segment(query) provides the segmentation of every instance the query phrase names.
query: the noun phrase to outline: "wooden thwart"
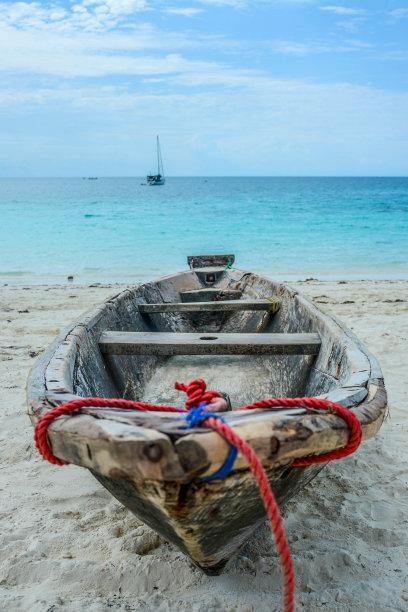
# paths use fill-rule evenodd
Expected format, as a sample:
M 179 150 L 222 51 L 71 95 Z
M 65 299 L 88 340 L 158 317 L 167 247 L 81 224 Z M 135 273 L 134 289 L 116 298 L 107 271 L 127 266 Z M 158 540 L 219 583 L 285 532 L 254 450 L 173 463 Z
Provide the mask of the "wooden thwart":
M 99 342 L 100 349 L 104 354 L 149 355 L 218 355 L 233 354 L 237 355 L 264 354 L 287 355 L 292 354 L 315 355 L 319 353 L 321 342 L 319 334 L 315 333 L 209 333 L 178 333 L 105 331 L 101 335 Z
M 279 306 L 278 302 L 266 299 L 250 300 L 229 300 L 201 302 L 184 302 L 162 303 L 138 304 L 139 312 L 143 314 L 148 314 L 172 312 L 187 312 L 240 311 L 270 311 L 275 312 Z

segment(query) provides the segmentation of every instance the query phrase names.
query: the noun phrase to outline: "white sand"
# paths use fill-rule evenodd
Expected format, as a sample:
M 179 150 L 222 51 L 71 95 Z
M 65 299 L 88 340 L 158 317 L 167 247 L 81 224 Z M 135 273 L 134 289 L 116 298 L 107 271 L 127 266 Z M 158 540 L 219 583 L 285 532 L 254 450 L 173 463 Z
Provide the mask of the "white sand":
M 25 383 L 36 354 L 45 349 L 57 332 L 85 310 L 120 289 L 116 284 L 91 287 L 67 286 L 5 286 L 0 288 L 0 460 L 0 610 L 37 612 L 126 610 L 214 612 L 218 611 L 261 612 L 281 609 L 281 573 L 268 527 L 261 528 L 221 577 L 204 577 L 181 553 L 152 532 L 111 497 L 86 470 L 73 466 L 55 468 L 40 458 L 33 444 L 33 431 L 25 412 Z M 311 485 L 285 507 L 285 528 L 291 545 L 297 577 L 297 609 L 383 612 L 408 610 L 407 574 L 408 527 L 408 416 L 408 281 L 315 282 L 291 283 L 347 323 L 380 361 L 387 386 L 391 415 L 375 440 L 367 442 L 355 455 L 325 468 Z

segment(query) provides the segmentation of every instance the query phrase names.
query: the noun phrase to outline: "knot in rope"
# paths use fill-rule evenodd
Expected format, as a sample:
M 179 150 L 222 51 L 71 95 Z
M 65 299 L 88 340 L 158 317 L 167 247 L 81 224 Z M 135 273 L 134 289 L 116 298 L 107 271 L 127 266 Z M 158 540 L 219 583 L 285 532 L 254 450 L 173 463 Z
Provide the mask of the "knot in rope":
M 194 427 L 207 418 L 214 415 L 210 415 L 206 410 L 207 403 L 203 402 L 198 407 L 194 407 L 189 410 L 185 417 L 185 420 L 188 424 L 188 429 Z
M 196 379 L 188 384 L 176 382 L 174 387 L 178 390 L 183 391 L 187 394 L 188 398 L 185 403 L 186 408 L 189 410 L 192 408 L 197 408 L 204 403 L 210 403 L 213 398 L 222 398 L 221 394 L 215 391 L 206 391 L 206 384 L 204 380 L 200 379 Z

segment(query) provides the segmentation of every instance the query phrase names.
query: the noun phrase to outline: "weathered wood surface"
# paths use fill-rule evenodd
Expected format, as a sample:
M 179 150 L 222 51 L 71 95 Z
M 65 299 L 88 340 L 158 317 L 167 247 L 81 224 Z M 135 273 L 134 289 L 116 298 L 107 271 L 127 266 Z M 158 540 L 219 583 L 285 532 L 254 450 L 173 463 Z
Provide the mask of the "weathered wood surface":
M 108 478 L 94 472 L 94 475 L 118 500 L 151 527 L 174 544 L 208 575 L 220 575 L 227 563 L 239 550 L 253 533 L 266 520 L 264 507 L 255 480 L 248 470 L 239 474 L 233 473 L 226 478 L 207 482 L 194 482 L 188 486 L 173 482 L 161 483 L 160 488 L 155 481 L 140 482 Z M 277 502 L 281 506 L 314 478 L 323 466 L 316 465 L 305 468 L 295 468 L 289 469 L 285 466 L 267 467 L 266 472 Z
M 180 462 L 176 451 L 169 437 L 161 432 L 144 427 L 135 426 L 108 419 L 96 419 L 86 414 L 78 414 L 74 416 L 62 417 L 53 422 L 49 429 L 49 436 L 54 454 L 60 457 L 70 456 L 70 462 L 92 469 L 110 477 L 140 480 L 173 480 L 181 482 L 185 481 L 185 472 Z
M 203 290 L 200 274 L 188 271 L 123 292 L 95 309 L 65 330 L 33 367 L 28 386 L 29 412 L 34 424 L 50 407 L 80 396 L 124 397 L 144 401 L 143 392 L 155 371 L 158 382 L 169 360 L 184 360 L 182 371 L 205 377 L 211 389 L 226 390 L 225 374 L 218 375 L 217 359 L 228 360 L 227 370 L 235 359 L 251 364 L 253 376 L 241 365 L 245 380 L 237 380 L 239 392 L 232 407 L 250 390 L 258 398 L 274 395 L 259 395 L 259 375 L 280 396 L 297 395 L 322 396 L 352 408 L 362 424 L 364 441 L 376 434 L 385 416 L 387 403 L 381 372 L 375 360 L 343 324 L 323 313 L 307 300 L 288 287 L 248 273 L 231 268 L 217 276 L 214 288 Z M 131 510 L 176 545 L 208 573 L 219 573 L 229 559 L 265 518 L 264 509 L 252 477 L 242 457 L 238 456 L 232 473 L 228 478 L 205 482 L 201 477 L 214 473 L 224 462 L 229 447 L 217 433 L 202 427 L 185 430 L 183 417 L 105 409 L 86 409 L 81 414 L 59 418 L 50 425 L 48 438 L 55 453 L 63 459 L 89 468 L 100 482 Z M 267 335 L 320 332 L 321 347 L 317 357 L 287 355 L 244 358 L 240 356 L 171 358 L 140 355 L 101 355 L 97 344 L 103 331 L 115 329 L 131 332 L 190 332 L 195 324 L 194 315 L 185 316 L 180 312 L 159 313 L 155 318 L 143 317 L 138 310 L 140 303 L 185 302 L 182 294 L 191 291 L 197 300 L 222 299 L 223 292 L 235 292 L 247 300 L 263 299 L 269 295 L 278 296 L 281 309 L 272 317 L 267 316 L 261 326 Z M 223 413 L 224 418 L 254 447 L 266 469 L 278 502 L 282 504 L 313 478 L 322 467 L 290 468 L 290 462 L 306 453 L 317 454 L 343 446 L 348 441 L 348 428 L 342 419 L 329 414 L 313 414 L 297 408 L 292 411 L 254 411 L 249 414 Z M 220 327 L 222 332 L 253 331 L 260 325 L 257 312 L 231 311 Z
M 187 262 L 189 267 L 192 265 L 193 268 L 211 267 L 226 267 L 231 261 L 231 266 L 235 261 L 235 254 L 229 254 L 225 255 L 223 254 L 221 255 L 195 255 L 187 257 Z
M 140 313 L 145 314 L 165 313 L 174 312 L 210 312 L 225 311 L 229 312 L 246 310 L 249 311 L 270 311 L 274 312 L 279 308 L 279 303 L 274 300 L 272 301 L 267 299 L 251 300 L 240 300 L 211 301 L 207 302 L 183 302 L 167 303 L 139 304 L 138 308 Z
M 319 334 L 315 333 L 265 334 L 246 334 L 222 333 L 207 335 L 192 333 L 182 334 L 178 333 L 106 331 L 102 333 L 99 342 L 100 350 L 106 354 L 120 354 L 137 355 L 141 354 L 162 355 L 222 355 L 226 354 L 247 355 L 261 354 L 272 355 L 300 354 L 305 355 L 315 355 L 319 353 L 321 343 Z
M 240 298 L 242 293 L 240 290 L 234 289 L 206 288 L 201 288 L 193 290 L 180 291 L 180 295 L 182 302 L 196 302 L 215 301 L 236 300 Z

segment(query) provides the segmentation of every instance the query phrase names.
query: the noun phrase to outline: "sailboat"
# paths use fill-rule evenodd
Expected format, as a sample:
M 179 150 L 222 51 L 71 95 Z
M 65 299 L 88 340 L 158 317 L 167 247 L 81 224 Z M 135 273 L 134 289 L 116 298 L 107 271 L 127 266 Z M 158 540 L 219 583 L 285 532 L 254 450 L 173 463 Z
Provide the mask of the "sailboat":
M 152 185 L 163 185 L 165 182 L 161 152 L 159 138 L 157 135 L 157 162 L 158 166 L 156 175 L 152 174 L 147 175 L 146 180 L 147 180 L 147 184 Z

